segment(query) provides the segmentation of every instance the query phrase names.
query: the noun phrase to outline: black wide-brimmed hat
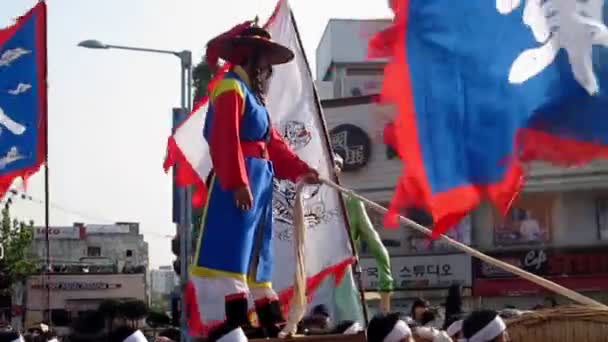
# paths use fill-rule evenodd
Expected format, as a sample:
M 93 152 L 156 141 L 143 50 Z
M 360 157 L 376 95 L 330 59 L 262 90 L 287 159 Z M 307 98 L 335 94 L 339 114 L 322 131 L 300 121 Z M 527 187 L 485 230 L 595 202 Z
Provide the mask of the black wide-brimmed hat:
M 218 56 L 224 60 L 233 64 L 238 64 L 255 52 L 264 56 L 269 63 L 273 65 L 277 65 L 290 62 L 294 58 L 294 54 L 289 48 L 277 43 L 273 41 L 269 32 L 262 28 L 254 25 L 245 29 L 239 34 L 235 36 L 221 40 L 218 44 Z

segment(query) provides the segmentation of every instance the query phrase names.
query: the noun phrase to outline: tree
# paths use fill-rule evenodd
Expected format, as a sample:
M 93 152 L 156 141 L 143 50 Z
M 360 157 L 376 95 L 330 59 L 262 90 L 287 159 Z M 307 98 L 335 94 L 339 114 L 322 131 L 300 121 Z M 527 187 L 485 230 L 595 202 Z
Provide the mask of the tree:
M 11 220 L 10 209 L 7 205 L 2 211 L 1 215 L 0 230 L 0 245 L 2 257 L 0 259 L 0 295 L 6 295 L 10 294 L 11 286 L 16 283 L 23 280 L 35 272 L 35 260 L 30 256 L 29 249 L 33 240 L 33 222 L 27 223 L 16 220 Z
M 132 326 L 137 327 L 140 320 L 146 317 L 148 310 L 146 303 L 140 300 L 127 300 L 129 301 L 122 302 L 119 306 L 119 311 L 122 317 L 130 321 Z
M 97 311 L 102 315 L 105 321 L 106 326 L 107 330 L 112 332 L 115 319 L 119 316 L 120 302 L 116 300 L 112 299 L 107 299 L 102 301 L 99 306 Z
M 171 318 L 168 316 L 163 312 L 157 311 L 151 311 L 146 318 L 146 324 L 153 329 L 153 337 L 156 338 L 156 333 L 157 329 L 162 327 L 169 326 L 171 322 Z
M 211 68 L 207 64 L 204 57 L 193 69 L 192 73 L 194 93 L 194 103 L 198 102 L 202 98 L 207 95 L 207 88 L 209 83 L 212 78 L 213 74 Z

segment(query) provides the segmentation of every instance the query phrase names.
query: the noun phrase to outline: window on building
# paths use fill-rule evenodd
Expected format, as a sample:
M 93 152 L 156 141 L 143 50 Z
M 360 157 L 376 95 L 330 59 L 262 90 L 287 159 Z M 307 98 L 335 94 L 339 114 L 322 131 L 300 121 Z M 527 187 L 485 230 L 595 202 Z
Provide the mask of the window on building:
M 133 251 L 131 250 L 126 250 L 126 257 L 132 257 L 133 255 Z
M 90 246 L 88 247 L 87 248 L 87 256 L 92 257 L 97 257 L 101 256 L 101 248 L 99 247 L 94 247 Z

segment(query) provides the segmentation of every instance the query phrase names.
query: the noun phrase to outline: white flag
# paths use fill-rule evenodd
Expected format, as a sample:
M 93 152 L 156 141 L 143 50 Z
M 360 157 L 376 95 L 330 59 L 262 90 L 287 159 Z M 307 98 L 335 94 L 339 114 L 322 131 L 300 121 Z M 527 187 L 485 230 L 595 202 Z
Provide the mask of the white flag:
M 267 28 L 272 36 L 273 40 L 290 48 L 295 54 L 294 60 L 288 64 L 275 66 L 268 95 L 267 107 L 274 125 L 283 135 L 285 139 L 300 158 L 319 171 L 321 176 L 331 178 L 334 168 L 324 121 L 316 96 L 313 80 L 296 29 L 288 1 L 279 1 L 278 11 Z M 348 234 L 340 195 L 336 191 L 324 186 L 310 187 L 305 202 L 305 211 L 307 224 L 306 243 L 305 247 L 307 272 L 309 279 L 322 274 L 324 270 L 329 269 L 352 258 Z M 292 206 L 295 195 L 295 185 L 288 181 L 275 181 L 274 198 L 274 246 L 275 268 L 273 283 L 274 289 L 280 292 L 293 286 L 293 272 L 284 272 L 279 270 L 294 270 L 294 262 Z

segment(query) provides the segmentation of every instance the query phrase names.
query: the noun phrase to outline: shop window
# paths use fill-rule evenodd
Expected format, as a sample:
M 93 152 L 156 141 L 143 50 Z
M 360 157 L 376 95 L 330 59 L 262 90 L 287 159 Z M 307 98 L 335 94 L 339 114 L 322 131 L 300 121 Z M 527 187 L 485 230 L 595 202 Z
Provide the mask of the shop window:
M 126 257 L 133 257 L 133 251 L 131 250 L 126 250 Z
M 94 247 L 90 246 L 88 247 L 87 248 L 87 256 L 90 257 L 100 257 L 101 255 L 101 248 L 99 247 Z
M 499 214 L 494 215 L 494 244 L 497 246 L 503 246 L 529 244 L 545 244 L 550 243 L 552 226 L 552 218 L 557 195 L 550 193 L 543 193 L 541 194 L 527 194 L 519 198 L 513 206 L 506 217 Z

